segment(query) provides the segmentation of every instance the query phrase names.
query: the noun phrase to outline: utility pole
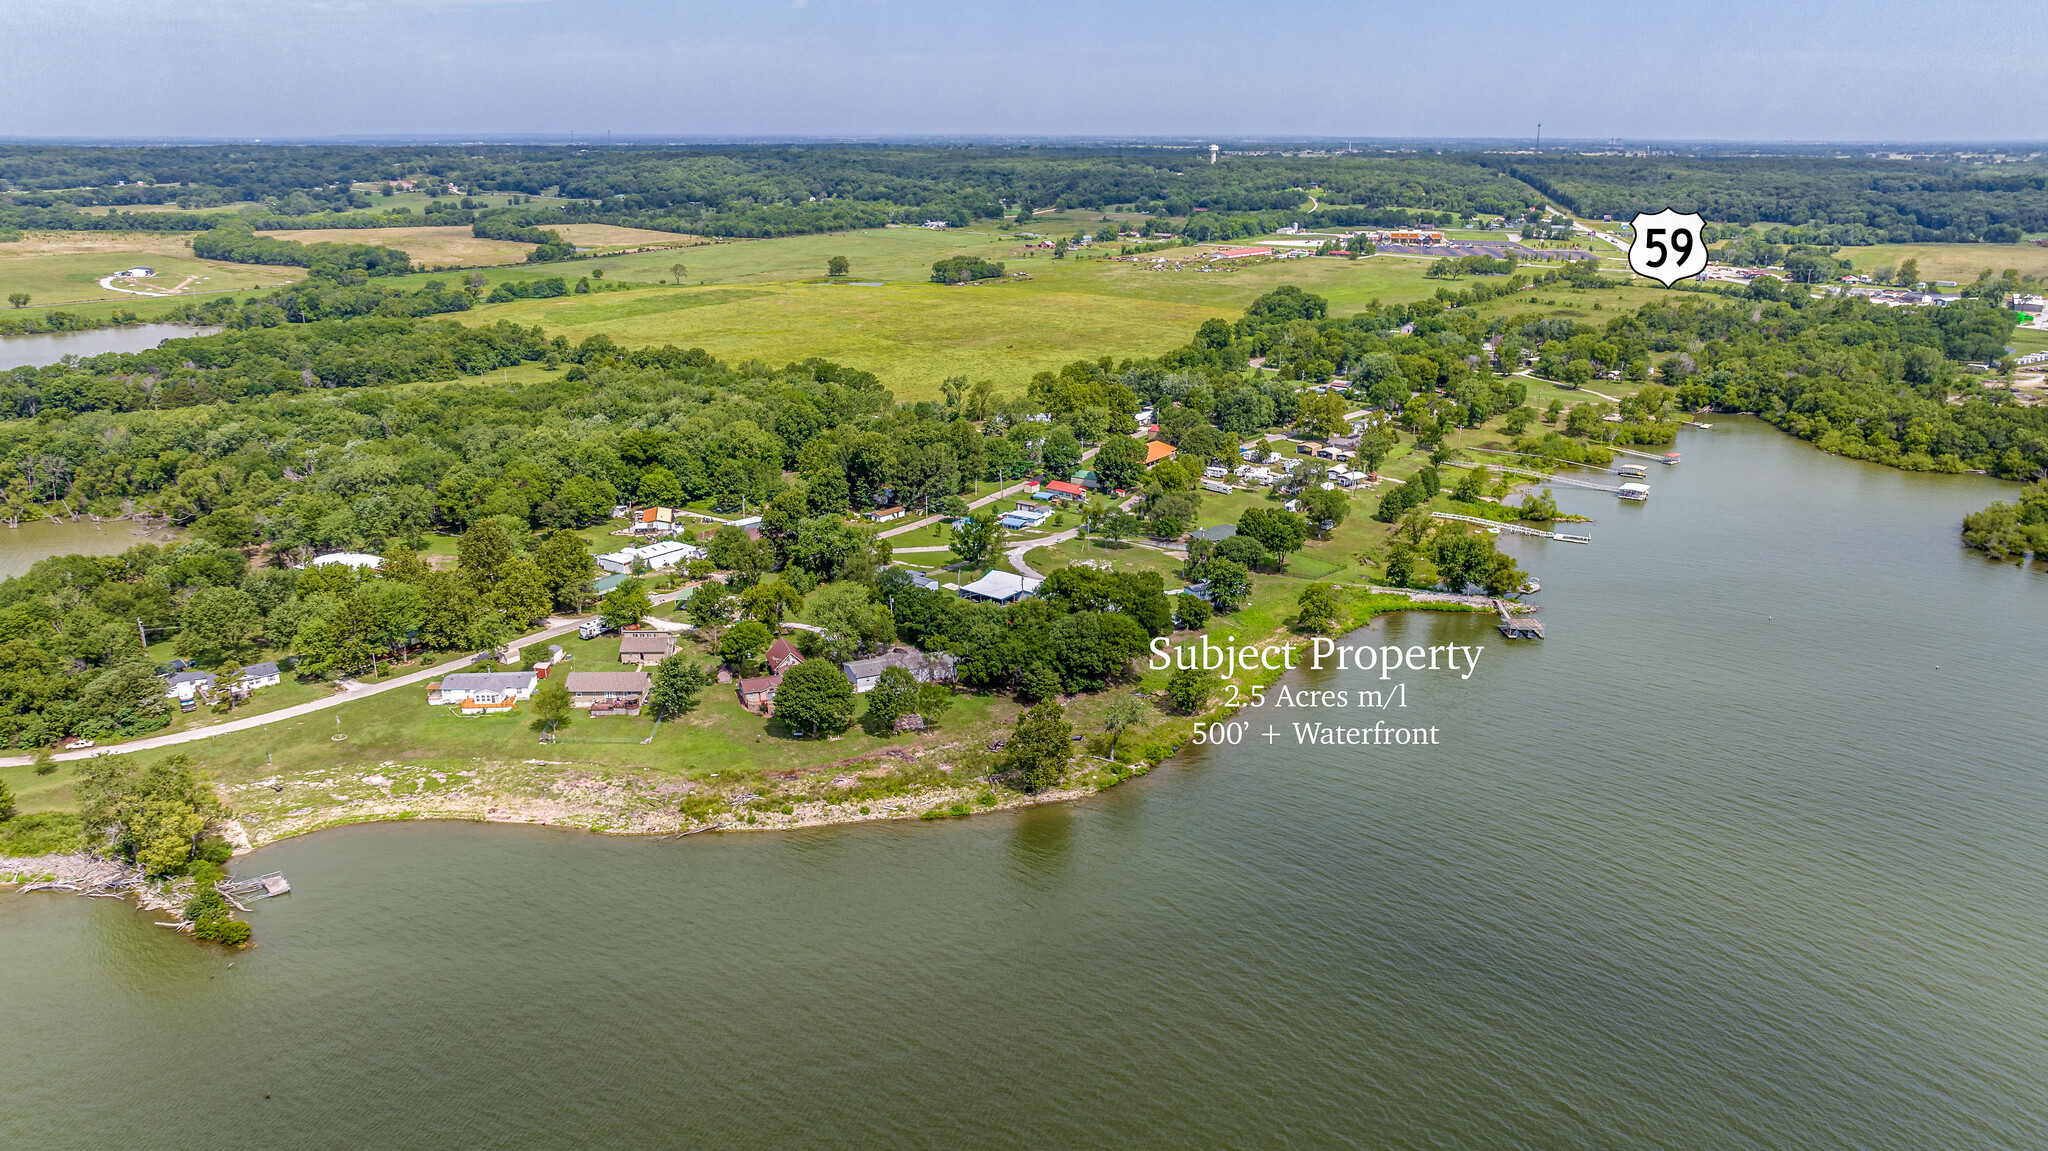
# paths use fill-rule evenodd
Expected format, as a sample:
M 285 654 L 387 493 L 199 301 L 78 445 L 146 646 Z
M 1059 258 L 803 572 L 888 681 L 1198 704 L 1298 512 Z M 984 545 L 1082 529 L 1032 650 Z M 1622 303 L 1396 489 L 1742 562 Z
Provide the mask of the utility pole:
M 146 632 L 142 620 L 138 617 L 136 621 L 141 639 L 145 656 L 146 656 L 148 643 Z

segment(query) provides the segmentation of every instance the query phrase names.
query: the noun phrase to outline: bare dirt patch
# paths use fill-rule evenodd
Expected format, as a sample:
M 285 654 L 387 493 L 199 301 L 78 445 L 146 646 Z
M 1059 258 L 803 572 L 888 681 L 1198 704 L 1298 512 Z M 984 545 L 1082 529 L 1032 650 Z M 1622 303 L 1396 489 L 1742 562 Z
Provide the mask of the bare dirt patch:
M 468 226 L 443 227 L 291 230 L 262 232 L 266 236 L 309 244 L 323 242 L 383 245 L 405 251 L 416 264 L 464 266 L 514 264 L 523 262 L 534 246 L 516 242 L 475 238 Z
M 585 224 L 544 225 L 577 247 L 596 248 L 666 246 L 708 243 L 706 237 L 602 224 Z

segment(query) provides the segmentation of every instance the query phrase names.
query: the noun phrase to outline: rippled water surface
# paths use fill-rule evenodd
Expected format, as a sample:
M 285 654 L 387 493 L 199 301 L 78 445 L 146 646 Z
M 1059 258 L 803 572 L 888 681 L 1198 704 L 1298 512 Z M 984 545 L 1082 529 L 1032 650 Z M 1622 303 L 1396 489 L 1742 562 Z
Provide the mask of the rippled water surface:
M 1439 748 L 1295 748 L 1287 714 L 1246 713 L 1284 738 L 1186 754 L 1151 776 L 1086 803 L 954 822 L 641 842 L 538 829 L 457 824 L 358 826 L 268 848 L 242 866 L 286 871 L 296 890 L 253 915 L 262 946 L 233 960 L 198 948 L 114 902 L 1 894 L 0 1144 L 28 1147 L 390 1148 L 1062 1146 L 1476 1148 L 2037 1148 L 2048 1145 L 2048 759 L 2039 661 L 2048 644 L 2048 576 L 1960 553 L 1954 525 L 2002 490 L 1981 478 L 1911 476 L 1826 457 L 1763 426 L 1738 421 L 1684 438 L 1685 464 L 1656 472 L 1647 506 L 1566 490 L 1560 501 L 1598 518 L 1593 546 L 1512 543 L 1543 582 L 1548 641 L 1508 648 L 1480 618 L 1396 617 L 1375 626 L 1405 642 L 1487 644 L 1471 681 L 1410 676 L 1408 720 L 1442 727 Z M 1300 672 L 1299 685 L 1365 686 L 1359 673 Z

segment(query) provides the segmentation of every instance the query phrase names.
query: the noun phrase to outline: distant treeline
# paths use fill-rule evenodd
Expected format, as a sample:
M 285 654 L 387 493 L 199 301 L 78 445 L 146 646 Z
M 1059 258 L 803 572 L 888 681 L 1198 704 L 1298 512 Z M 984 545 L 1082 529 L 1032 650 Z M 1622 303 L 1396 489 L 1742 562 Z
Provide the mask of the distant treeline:
M 2048 174 L 2040 167 L 1780 156 L 1651 157 L 1472 154 L 1229 155 L 1212 165 L 1205 150 L 1041 148 L 808 148 L 348 147 L 92 148 L 0 146 L 0 228 L 205 230 L 230 217 L 186 211 L 87 215 L 76 208 L 178 205 L 187 209 L 253 201 L 254 227 L 371 227 L 480 223 L 509 214 L 523 227 L 594 221 L 726 237 L 771 237 L 940 220 L 962 227 L 1028 206 L 1038 209 L 1120 210 L 1174 218 L 1229 239 L 1222 216 L 1361 226 L 1448 225 L 1475 215 L 1517 217 L 1548 201 L 1587 215 L 1625 216 L 1666 206 L 1741 225 L 1767 222 L 1814 229 L 1796 243 L 1854 244 L 1887 241 L 2010 241 L 2048 226 Z M 375 200 L 351 185 L 400 182 L 448 196 L 421 211 L 364 212 Z M 489 193 L 562 197 L 566 203 L 486 209 L 476 197 Z
M 2035 165 L 1965 166 L 1914 162 L 1783 157 L 1710 159 L 1576 156 L 1488 157 L 1483 161 L 1581 215 L 1626 218 L 1634 212 L 1668 207 L 1681 212 L 1698 212 L 1710 220 L 1747 224 L 1770 222 L 1816 226 L 1810 234 L 1789 242 L 1852 244 L 1884 242 L 2015 242 L 2026 232 L 2048 231 L 2048 172 Z
M 323 242 L 311 244 L 260 236 L 244 229 L 223 227 L 197 235 L 191 243 L 195 257 L 236 263 L 304 267 L 326 276 L 345 271 L 358 271 L 371 276 L 407 274 L 411 269 L 410 258 L 405 251 L 376 245 Z

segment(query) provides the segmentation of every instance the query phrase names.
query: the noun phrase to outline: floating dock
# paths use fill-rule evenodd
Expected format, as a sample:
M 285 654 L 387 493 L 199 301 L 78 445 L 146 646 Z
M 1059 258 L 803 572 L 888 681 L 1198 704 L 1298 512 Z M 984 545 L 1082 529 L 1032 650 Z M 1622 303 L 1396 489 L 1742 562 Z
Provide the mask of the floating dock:
M 1480 525 L 1511 534 L 1525 535 L 1574 543 L 1590 544 L 1592 537 L 1583 535 L 1571 535 L 1534 528 L 1519 524 L 1492 520 L 1455 513 L 1432 511 L 1430 517 Z
M 1543 625 L 1535 619 L 1518 617 L 1510 613 L 1505 604 L 1498 604 L 1501 619 L 1498 628 L 1507 639 L 1530 639 L 1541 640 L 1545 637 Z

